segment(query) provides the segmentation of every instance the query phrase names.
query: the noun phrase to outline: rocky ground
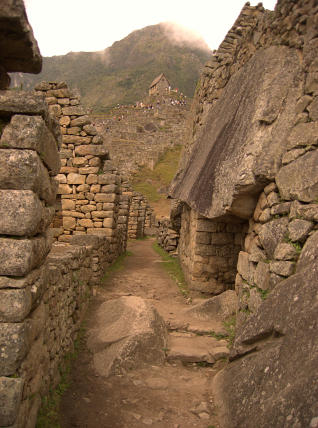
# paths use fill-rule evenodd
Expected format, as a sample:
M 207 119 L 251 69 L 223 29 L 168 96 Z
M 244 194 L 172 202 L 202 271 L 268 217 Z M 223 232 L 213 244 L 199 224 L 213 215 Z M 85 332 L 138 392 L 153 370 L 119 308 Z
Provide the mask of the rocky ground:
M 124 260 L 122 269 L 112 273 L 102 284 L 95 289 L 87 319 L 85 345 L 73 367 L 71 385 L 62 400 L 60 422 L 63 428 L 75 427 L 86 428 L 117 428 L 151 426 L 157 428 L 220 428 L 210 388 L 212 378 L 226 363 L 228 352 L 225 329 L 222 321 L 236 306 L 233 294 L 220 298 L 204 299 L 193 296 L 192 300 L 183 296 L 175 283 L 163 268 L 163 262 L 152 248 L 153 239 L 130 242 L 128 250 L 131 254 Z

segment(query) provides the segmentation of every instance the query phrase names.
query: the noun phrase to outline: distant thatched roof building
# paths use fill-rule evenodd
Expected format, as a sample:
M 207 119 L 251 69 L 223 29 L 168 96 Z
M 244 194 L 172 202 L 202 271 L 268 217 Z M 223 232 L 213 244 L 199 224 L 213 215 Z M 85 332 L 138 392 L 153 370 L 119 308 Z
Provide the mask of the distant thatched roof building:
M 162 73 L 154 79 L 149 88 L 149 95 L 159 94 L 164 92 L 170 88 L 170 84 L 168 80 L 164 74 Z

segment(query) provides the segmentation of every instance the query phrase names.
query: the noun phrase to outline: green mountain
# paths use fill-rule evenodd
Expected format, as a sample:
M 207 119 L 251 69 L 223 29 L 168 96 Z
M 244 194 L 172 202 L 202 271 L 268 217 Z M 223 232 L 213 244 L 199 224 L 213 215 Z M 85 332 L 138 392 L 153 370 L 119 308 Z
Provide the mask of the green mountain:
M 201 69 L 212 53 L 202 40 L 193 40 L 186 31 L 165 23 L 147 27 L 133 32 L 123 39 L 116 42 L 110 47 L 100 52 L 72 52 L 62 56 L 44 57 L 42 72 L 38 75 L 16 73 L 11 75 L 13 86 L 18 86 L 22 85 L 24 89 L 32 89 L 37 82 L 44 81 L 66 81 L 70 87 L 79 89 L 83 104 L 92 106 L 95 111 L 102 111 L 117 104 L 129 104 L 144 98 L 150 84 L 155 77 L 164 72 L 173 87 L 178 89 L 188 96 L 192 98 Z

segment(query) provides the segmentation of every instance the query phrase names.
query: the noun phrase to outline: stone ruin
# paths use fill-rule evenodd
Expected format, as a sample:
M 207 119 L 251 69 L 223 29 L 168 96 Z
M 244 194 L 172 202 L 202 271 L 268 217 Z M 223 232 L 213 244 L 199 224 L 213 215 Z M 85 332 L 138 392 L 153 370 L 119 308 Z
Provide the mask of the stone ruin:
M 171 195 L 179 201 L 179 208 L 173 212 L 172 219 L 180 233 L 179 256 L 191 287 L 204 293 L 217 294 L 235 287 L 239 300 L 236 321 L 236 336 L 230 357 L 230 364 L 215 377 L 213 387 L 223 427 L 318 427 L 318 384 L 317 297 L 318 275 L 317 253 L 318 243 L 318 149 L 318 61 L 318 2 L 314 0 L 279 0 L 274 11 L 266 11 L 261 4 L 253 8 L 247 3 L 225 39 L 206 66 L 200 79 L 192 109 L 192 131 L 185 148 L 180 168 L 172 185 Z
M 35 426 L 41 398 L 59 383 L 60 377 L 59 367 L 66 353 L 71 351 L 84 314 L 92 287 L 99 282 L 107 267 L 126 250 L 128 231 L 131 238 L 142 237 L 146 227 L 151 227 L 153 220 L 152 212 L 144 197 L 133 192 L 126 181 L 112 164 L 102 139 L 92 125 L 78 98 L 61 82 L 40 83 L 34 93 L 7 89 L 11 80 L 7 72 L 19 71 L 38 73 L 41 69 L 41 57 L 26 16 L 22 0 L 4 0 L 0 7 L 1 43 L 6 43 L 0 54 L 0 215 L 0 296 L 0 427 L 22 428 Z

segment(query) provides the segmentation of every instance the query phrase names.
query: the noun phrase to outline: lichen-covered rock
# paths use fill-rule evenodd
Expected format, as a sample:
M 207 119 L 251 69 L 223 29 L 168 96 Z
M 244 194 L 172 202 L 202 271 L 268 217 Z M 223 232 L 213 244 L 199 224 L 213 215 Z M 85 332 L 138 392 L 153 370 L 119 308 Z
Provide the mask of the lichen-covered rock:
M 272 47 L 258 51 L 240 70 L 231 77 L 219 100 L 209 111 L 201 137 L 194 149 L 187 165 L 174 181 L 172 195 L 186 202 L 201 214 L 209 218 L 218 217 L 231 213 L 243 218 L 249 218 L 255 208 L 257 195 L 266 181 L 272 179 L 277 172 L 288 134 L 294 121 L 294 104 L 300 95 L 300 86 L 294 83 L 300 71 L 299 60 L 295 52 L 283 46 L 272 46 Z
M 317 266 L 311 262 L 307 268 L 278 284 L 254 314 L 252 314 L 238 331 L 231 354 L 232 363 L 228 367 L 217 374 L 213 383 L 213 387 L 223 428 L 241 427 L 248 428 L 286 427 L 291 426 L 308 427 L 314 417 L 318 416 L 318 380 L 316 368 L 318 364 L 318 345 L 316 334 L 318 326 L 317 315 L 318 308 L 317 303 L 318 272 Z

